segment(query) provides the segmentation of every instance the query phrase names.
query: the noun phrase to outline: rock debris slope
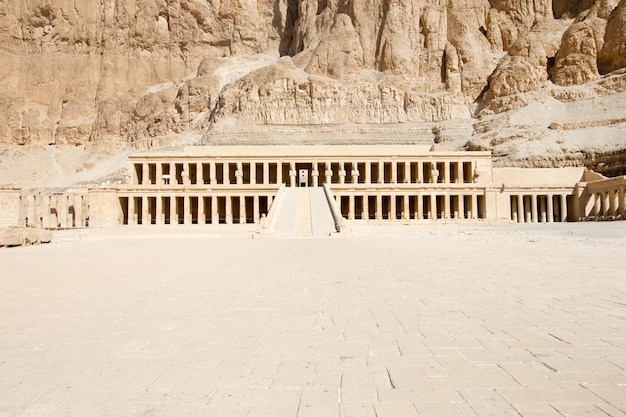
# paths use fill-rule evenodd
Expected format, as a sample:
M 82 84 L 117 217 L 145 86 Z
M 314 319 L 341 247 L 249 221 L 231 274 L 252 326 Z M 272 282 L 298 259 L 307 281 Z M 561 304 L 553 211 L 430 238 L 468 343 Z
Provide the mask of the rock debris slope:
M 101 0 L 0 1 L 0 144 L 80 145 L 91 151 L 114 151 L 169 145 L 188 138 L 210 140 L 211 127 L 251 125 L 302 125 L 430 123 L 433 140 L 451 148 L 494 149 L 504 164 L 529 165 L 597 164 L 607 155 L 619 162 L 611 168 L 620 171 L 620 154 L 626 145 L 622 135 L 626 118 L 626 0 L 274 0 Z M 446 142 L 446 120 L 472 121 L 475 130 L 466 136 Z

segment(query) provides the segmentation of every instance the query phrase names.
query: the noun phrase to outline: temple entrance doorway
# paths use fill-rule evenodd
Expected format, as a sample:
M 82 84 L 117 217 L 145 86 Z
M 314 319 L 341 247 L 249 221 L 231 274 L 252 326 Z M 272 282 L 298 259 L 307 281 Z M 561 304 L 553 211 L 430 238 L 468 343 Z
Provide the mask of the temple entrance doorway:
M 308 187 L 313 185 L 312 175 L 313 165 L 312 163 L 296 163 L 297 179 L 297 187 Z

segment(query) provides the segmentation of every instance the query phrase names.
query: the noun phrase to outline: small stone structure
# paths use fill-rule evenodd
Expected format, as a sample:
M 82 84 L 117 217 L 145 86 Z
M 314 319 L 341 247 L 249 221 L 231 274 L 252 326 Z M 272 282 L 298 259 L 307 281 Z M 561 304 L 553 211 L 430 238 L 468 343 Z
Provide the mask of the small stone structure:
M 208 224 L 257 223 L 269 212 L 281 186 L 294 187 L 319 187 L 325 184 L 336 203 L 335 208 L 347 222 L 367 222 L 474 221 L 479 220 L 545 223 L 599 219 L 626 219 L 626 177 L 606 178 L 584 168 L 494 168 L 490 152 L 467 151 L 461 152 L 439 151 L 428 145 L 350 145 L 308 146 L 194 146 L 171 150 L 138 152 L 129 157 L 129 174 L 125 184 L 107 184 L 89 189 L 71 189 L 56 193 L 33 194 L 15 189 L 0 191 L 0 222 L 6 226 L 33 226 L 52 229 L 78 227 L 106 227 L 119 225 Z

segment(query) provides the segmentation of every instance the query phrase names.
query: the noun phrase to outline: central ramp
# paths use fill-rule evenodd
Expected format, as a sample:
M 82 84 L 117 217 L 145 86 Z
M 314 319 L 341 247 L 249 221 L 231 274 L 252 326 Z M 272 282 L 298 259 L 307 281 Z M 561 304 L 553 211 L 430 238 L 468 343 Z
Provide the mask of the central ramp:
M 286 188 L 277 202 L 277 207 L 274 232 L 276 236 L 290 237 L 328 236 L 336 231 L 330 208 L 324 192 L 321 187 L 307 188 L 309 187 L 297 188 Z

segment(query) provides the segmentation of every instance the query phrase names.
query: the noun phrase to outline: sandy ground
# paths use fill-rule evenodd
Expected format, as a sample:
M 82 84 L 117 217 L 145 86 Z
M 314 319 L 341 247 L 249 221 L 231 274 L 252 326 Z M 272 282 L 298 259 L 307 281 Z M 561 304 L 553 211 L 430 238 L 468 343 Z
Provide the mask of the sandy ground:
M 624 416 L 626 411 L 626 222 L 580 224 L 476 226 L 354 227 L 352 237 L 293 239 L 249 239 L 251 227 L 125 228 L 85 232 L 82 241 L 0 250 L 0 416 L 352 416 L 356 417 L 451 416 L 586 416 Z

